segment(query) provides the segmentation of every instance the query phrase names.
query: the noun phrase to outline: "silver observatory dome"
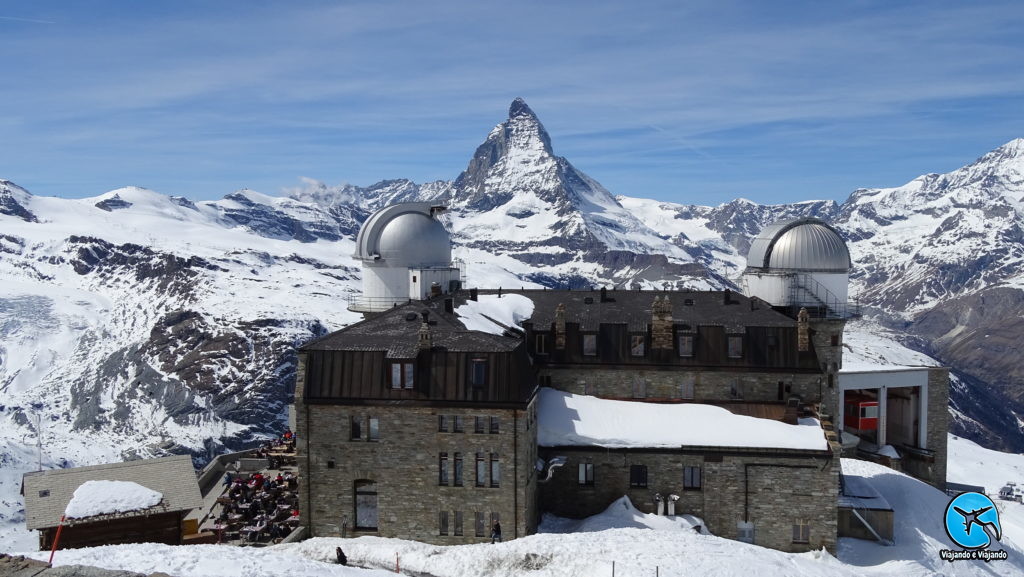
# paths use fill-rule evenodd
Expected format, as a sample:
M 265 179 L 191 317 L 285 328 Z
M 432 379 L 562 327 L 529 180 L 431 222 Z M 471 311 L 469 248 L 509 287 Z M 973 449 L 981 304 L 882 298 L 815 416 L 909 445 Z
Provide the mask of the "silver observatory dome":
M 394 267 L 420 267 L 449 266 L 451 259 L 451 243 L 449 233 L 435 216 L 445 209 L 428 203 L 403 203 L 384 208 L 375 213 L 364 223 L 357 237 L 355 258 L 365 261 L 382 263 Z
M 847 246 L 836 230 L 821 220 L 814 218 L 805 218 L 779 222 L 765 227 L 752 242 L 748 253 L 747 264 L 748 269 L 777 269 L 845 273 L 850 271 L 852 264 Z

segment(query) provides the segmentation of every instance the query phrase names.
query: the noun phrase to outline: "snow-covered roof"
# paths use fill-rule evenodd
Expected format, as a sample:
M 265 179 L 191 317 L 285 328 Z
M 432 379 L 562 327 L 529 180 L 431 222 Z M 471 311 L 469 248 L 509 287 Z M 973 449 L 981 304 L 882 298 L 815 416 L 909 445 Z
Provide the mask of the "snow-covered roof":
M 72 498 L 64 511 L 67 518 L 82 518 L 141 510 L 150 508 L 160 503 L 163 497 L 162 493 L 154 491 L 135 482 L 127 481 L 91 480 L 85 482 L 75 490 Z
M 534 304 L 532 300 L 525 296 L 518 294 L 492 295 L 479 295 L 477 301 L 469 300 L 455 308 L 455 312 L 467 329 L 502 335 L 507 327 L 518 327 L 522 321 L 530 318 L 534 310 Z
M 611 448 L 676 448 L 684 446 L 802 450 L 828 450 L 828 445 L 819 423 L 813 419 L 802 419 L 798 426 L 777 421 L 735 414 L 721 407 L 699 404 L 658 404 L 602 399 L 543 388 L 538 399 L 538 444 L 546 447 L 569 446 L 589 446 Z
M 138 485 L 162 496 L 158 502 L 160 512 L 186 511 L 202 506 L 202 499 L 191 458 L 185 454 L 170 457 L 28 473 L 24 476 L 23 485 L 26 527 L 31 530 L 57 526 L 71 503 L 77 499 L 76 491 L 90 481 L 125 481 Z M 99 506 L 99 502 L 93 499 L 95 486 L 89 485 L 82 496 L 81 502 L 71 509 L 77 513 L 85 512 L 78 509 L 79 504 L 90 509 Z M 118 508 L 117 514 L 148 513 L 151 506 L 141 510 Z M 74 524 L 76 518 L 81 522 L 88 522 L 93 516 L 74 515 L 64 524 Z M 140 505 L 144 499 L 141 494 L 126 501 L 123 505 Z M 107 503 L 103 508 L 118 507 Z M 108 511 L 93 515 L 114 514 Z

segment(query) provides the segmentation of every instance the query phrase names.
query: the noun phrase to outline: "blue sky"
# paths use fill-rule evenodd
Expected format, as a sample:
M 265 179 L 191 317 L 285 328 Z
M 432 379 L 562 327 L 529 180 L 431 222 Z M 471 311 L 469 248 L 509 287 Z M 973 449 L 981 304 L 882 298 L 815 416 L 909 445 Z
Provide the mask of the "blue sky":
M 516 96 L 523 96 L 550 132 L 555 150 L 616 194 L 698 204 L 718 204 L 742 196 L 765 204 L 824 198 L 842 200 L 857 187 L 897 186 L 923 173 L 949 171 L 1024 133 L 1024 4 L 1017 2 L 679 2 L 336 2 L 25 2 L 0 4 L 0 175 L 39 195 L 92 196 L 128 184 L 195 199 L 217 198 L 244 187 L 276 195 L 302 178 L 363 185 L 394 177 L 420 182 L 455 178 Z

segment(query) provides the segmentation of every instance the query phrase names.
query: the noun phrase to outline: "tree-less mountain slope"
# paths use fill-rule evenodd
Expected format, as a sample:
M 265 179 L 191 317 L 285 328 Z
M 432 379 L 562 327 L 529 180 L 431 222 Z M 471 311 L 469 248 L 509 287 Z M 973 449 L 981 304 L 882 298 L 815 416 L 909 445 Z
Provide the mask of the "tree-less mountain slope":
M 241 190 L 214 202 L 198 202 L 131 187 L 77 200 L 38 197 L 8 181 L 0 181 L 0 455 L 6 473 L 0 480 L 0 515 L 17 516 L 17 473 L 33 468 L 37 432 L 42 434 L 44 463 L 82 464 L 182 450 L 201 455 L 245 445 L 284 428 L 284 409 L 294 385 L 294 345 L 356 319 L 346 308 L 348 296 L 358 291 L 359 269 L 350 257 L 359 225 L 373 210 L 398 201 L 427 200 L 451 206 L 448 222 L 471 285 L 572 287 L 613 286 L 719 288 L 731 285 L 742 270 L 750 239 L 765 225 L 781 219 L 816 215 L 833 222 L 850 238 L 856 290 L 895 334 L 964 374 L 954 385 L 957 430 L 995 446 L 1024 448 L 1012 387 L 1019 385 L 1020 253 L 1021 141 L 1014 142 L 949 175 L 928 175 L 900 188 L 856 191 L 842 206 L 827 200 L 766 207 L 742 199 L 713 208 L 616 197 L 555 152 L 552 140 L 532 110 L 517 99 L 455 180 L 422 184 L 392 179 L 367 187 L 311 184 L 282 198 Z

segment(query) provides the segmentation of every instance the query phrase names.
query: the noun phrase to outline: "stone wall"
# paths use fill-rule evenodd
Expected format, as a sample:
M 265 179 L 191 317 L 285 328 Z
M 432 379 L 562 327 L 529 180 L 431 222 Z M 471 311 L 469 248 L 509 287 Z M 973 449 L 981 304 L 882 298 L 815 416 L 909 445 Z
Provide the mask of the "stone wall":
M 440 544 L 474 543 L 489 540 L 492 514 L 500 516 L 504 539 L 530 534 L 536 528 L 536 476 L 530 459 L 536 445 L 535 419 L 528 424 L 527 416 L 533 410 L 498 409 L 429 407 L 402 405 L 306 405 L 298 392 L 296 398 L 298 464 L 301 476 L 300 507 L 302 522 L 313 536 L 352 536 L 355 522 L 355 482 L 368 479 L 375 483 L 378 507 L 378 530 L 374 534 Z M 490 486 L 490 457 L 497 454 L 500 465 L 499 487 Z M 439 453 L 447 453 L 448 485 L 439 485 Z M 485 468 L 484 486 L 477 486 L 475 455 L 482 452 Z M 454 486 L 455 453 L 461 453 L 463 466 L 462 486 Z M 361 440 L 350 440 L 351 418 L 359 418 L 364 426 Z M 366 426 L 371 416 L 379 423 L 379 440 L 369 441 Z M 439 512 L 448 511 L 449 535 L 439 535 Z M 485 529 L 483 538 L 475 535 L 475 513 L 484 513 Z M 462 536 L 455 536 L 455 511 L 463 513 Z M 474 433 L 475 417 L 485 417 L 485 433 Z M 439 432 L 438 415 L 446 415 L 448 432 Z M 490 417 L 499 419 L 499 433 L 490 433 Z M 455 415 L 463 418 L 463 432 L 454 432 Z
M 946 485 L 948 429 L 949 425 L 948 399 L 949 393 L 949 372 L 947 368 L 936 367 L 928 369 L 927 424 L 926 438 L 927 448 L 935 454 L 933 459 L 913 454 L 904 454 L 900 464 L 903 471 L 935 486 L 941 490 L 945 490 Z
M 656 512 L 653 495 L 678 495 L 676 513 L 700 516 L 712 534 L 732 539 L 739 537 L 737 523 L 747 518 L 755 524 L 755 544 L 783 551 L 797 552 L 817 550 L 823 547 L 834 553 L 836 544 L 839 461 L 835 451 L 774 453 L 742 452 L 710 452 L 679 450 L 618 450 L 573 447 L 569 448 L 541 448 L 541 457 L 568 456 L 568 463 L 556 472 L 550 481 L 540 485 L 542 508 L 557 515 L 580 518 L 601 512 L 622 495 L 627 495 L 638 509 L 650 513 Z M 685 490 L 683 484 L 683 466 L 701 467 L 701 490 Z M 630 465 L 645 465 L 647 469 L 647 487 L 630 487 Z M 805 520 L 810 527 L 808 543 L 793 542 L 793 524 Z M 580 463 L 592 463 L 594 467 L 593 486 L 579 484 L 578 473 Z
M 820 401 L 826 414 L 833 417 L 842 409 L 838 405 L 838 372 L 842 367 L 843 337 L 843 331 L 845 327 L 845 320 L 827 319 L 812 319 L 810 323 L 811 329 L 811 343 L 821 366 L 823 383 L 821 388 L 822 394 Z
M 677 367 L 642 370 L 634 369 L 564 368 L 548 368 L 541 369 L 541 377 L 550 376 L 550 386 L 567 392 L 612 398 L 636 398 L 634 393 L 646 388 L 644 398 L 678 400 L 683 399 L 683 383 L 693 383 L 693 400 L 699 402 L 715 402 L 741 399 L 750 402 L 779 402 L 779 382 L 783 383 L 783 402 L 794 394 L 800 397 L 807 403 L 817 403 L 824 390 L 824 380 L 821 374 L 759 372 L 681 370 Z M 643 387 L 637 387 L 638 380 L 645 382 Z M 734 390 L 738 392 L 738 397 L 733 394 Z

